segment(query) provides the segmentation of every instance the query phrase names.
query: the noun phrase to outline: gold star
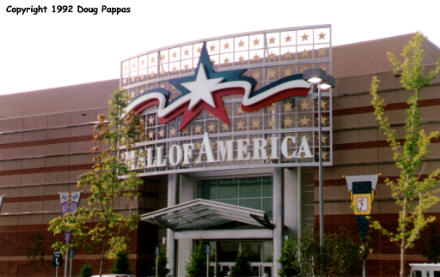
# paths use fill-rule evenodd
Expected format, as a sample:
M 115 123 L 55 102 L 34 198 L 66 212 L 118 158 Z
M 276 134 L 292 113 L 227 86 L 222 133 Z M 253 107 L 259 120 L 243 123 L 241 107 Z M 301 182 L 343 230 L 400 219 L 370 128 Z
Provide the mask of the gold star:
M 210 47 L 210 51 L 215 51 L 215 47 L 217 47 L 215 45 L 211 45 Z
M 215 127 L 216 127 L 212 122 L 209 126 L 208 124 L 208 131 L 210 132 L 214 132 L 215 131 Z
M 253 60 L 258 60 L 259 58 L 258 54 L 255 54 L 253 58 L 255 59 Z
M 200 54 L 201 52 L 201 48 L 199 46 L 197 49 L 197 53 Z
M 273 104 L 267 107 L 268 112 L 273 112 L 275 109 L 275 104 Z
M 288 34 L 285 38 L 285 42 L 288 43 L 286 42 L 291 42 L 291 38 L 293 38 L 289 35 Z
M 149 125 L 153 125 L 154 123 L 154 116 L 150 116 L 148 119 L 148 121 Z
M 321 100 L 321 108 L 323 109 L 327 109 L 327 102 L 323 100 Z
M 244 47 L 244 43 L 241 39 L 240 42 L 238 44 L 240 48 L 243 47 Z
M 176 66 L 173 66 L 172 71 L 174 72 L 178 71 L 177 70 Z
M 258 46 L 259 45 L 259 41 L 256 37 L 254 41 L 253 40 L 254 46 Z
M 284 126 L 287 127 L 291 127 L 293 126 L 293 122 L 291 118 L 289 117 L 287 118 L 285 118 L 284 121 Z
M 272 80 L 273 79 L 276 77 L 276 72 L 277 74 L 276 70 L 270 70 L 269 72 L 269 76 Z
M 275 127 L 275 120 L 276 119 L 272 118 L 268 121 L 268 126 L 272 128 Z
M 309 104 L 306 100 L 303 100 L 302 104 L 301 102 L 301 109 L 304 110 L 308 110 L 309 108 Z
M 259 79 L 261 76 L 261 72 L 257 71 L 255 71 L 252 75 L 255 79 Z
M 293 70 L 289 67 L 287 68 L 286 68 L 284 72 L 284 76 L 288 76 L 292 74 L 293 72 Z
M 226 131 L 229 129 L 229 125 L 225 123 L 223 123 L 222 126 L 223 130 Z
M 323 125 L 327 125 L 328 118 L 324 116 L 321 116 L 321 122 Z
M 177 131 L 174 127 L 170 129 L 170 136 L 175 136 L 177 132 Z
M 276 55 L 274 53 L 270 53 L 268 56 L 269 60 L 273 61 L 276 60 Z
M 287 51 L 284 55 L 286 60 L 287 59 L 291 59 L 293 57 L 293 53 L 290 53 L 290 51 Z
M 127 79 L 125 78 L 124 77 L 123 82 L 124 85 L 127 84 Z
M 260 122 L 259 121 L 255 119 L 252 123 L 253 128 L 259 128 L 260 126 Z
M 306 126 L 309 125 L 310 118 L 309 120 L 308 118 L 304 116 L 300 121 L 302 126 Z
M 166 58 L 166 57 L 163 53 L 160 57 L 161 60 L 165 60 Z
M 319 34 L 319 40 L 321 40 L 325 39 L 326 34 L 322 32 Z
M 141 60 L 141 64 L 142 66 L 145 65 L 145 60 Z
M 237 122 L 237 129 L 244 129 L 244 121 L 241 120 Z
M 184 51 L 184 55 L 187 56 L 189 55 L 189 50 L 187 49 Z
M 184 128 L 183 130 L 182 128 L 182 134 L 187 135 L 189 134 L 189 132 L 188 128 Z
M 155 58 L 153 57 L 150 58 L 151 63 L 154 63 L 155 62 Z
M 309 36 L 307 34 L 303 34 L 302 39 L 302 41 L 307 41 Z
M 328 137 L 326 135 L 322 135 L 321 138 L 321 142 L 324 144 L 328 143 L 327 142 Z
M 148 136 L 149 139 L 154 139 L 154 132 L 153 131 L 149 131 Z
M 244 58 L 241 54 L 239 57 L 239 61 L 241 62 L 245 59 Z
M 196 143 L 195 146 L 196 149 L 199 150 L 200 150 L 201 146 L 201 143 Z
M 200 133 L 201 131 L 202 126 L 200 125 L 196 125 L 195 128 L 195 133 Z
M 227 57 L 224 59 L 224 63 L 227 64 L 229 63 L 229 59 Z
M 328 156 L 328 152 L 321 152 L 321 155 L 323 160 L 327 160 Z
M 284 103 L 284 110 L 285 112 L 292 111 L 292 103 L 287 102 L 289 103 Z
M 177 53 L 175 52 L 173 52 L 172 55 L 173 58 L 176 58 L 177 57 Z
M 237 106 L 236 112 L 238 113 L 236 114 L 243 114 L 243 109 L 242 111 L 241 106 Z
M 224 45 L 224 49 L 229 49 L 229 43 L 226 42 Z
M 165 133 L 164 129 L 162 129 L 158 132 L 159 136 L 160 137 L 164 137 Z
M 275 39 L 273 36 L 269 38 L 269 42 L 270 44 L 274 44 L 275 43 Z

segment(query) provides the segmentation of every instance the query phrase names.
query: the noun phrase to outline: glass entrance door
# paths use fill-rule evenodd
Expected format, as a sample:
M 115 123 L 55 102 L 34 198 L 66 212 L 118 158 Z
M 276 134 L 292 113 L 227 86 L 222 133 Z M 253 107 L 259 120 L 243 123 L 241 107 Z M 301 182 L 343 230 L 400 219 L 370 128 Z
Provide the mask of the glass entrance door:
M 273 244 L 271 240 L 218 240 L 216 241 L 209 241 L 212 251 L 210 257 L 210 267 L 215 276 L 221 277 L 226 276 L 230 276 L 232 268 L 235 264 L 235 261 L 239 252 L 246 255 L 250 265 L 253 276 L 269 277 L 272 276 L 272 262 Z

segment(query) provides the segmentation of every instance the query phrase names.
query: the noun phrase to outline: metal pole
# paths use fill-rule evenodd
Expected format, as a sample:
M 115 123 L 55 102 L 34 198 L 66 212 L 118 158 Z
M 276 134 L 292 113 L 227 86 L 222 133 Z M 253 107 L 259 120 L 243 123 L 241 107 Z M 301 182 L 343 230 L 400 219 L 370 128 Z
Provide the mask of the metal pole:
M 319 220 L 320 230 L 319 228 L 320 234 L 320 246 L 323 247 L 324 243 L 324 218 L 323 197 L 323 179 L 322 152 L 322 133 L 321 114 L 322 116 L 321 107 L 321 91 L 318 83 L 318 117 L 319 133 L 318 137 L 319 143 L 318 141 L 319 153 Z
M 73 258 L 70 258 L 69 273 L 69 277 L 72 277 L 72 268 Z
M 159 255 L 157 255 L 156 258 L 156 263 L 155 272 L 155 276 L 158 277 L 158 263 Z
M 324 241 L 324 219 L 323 196 L 323 176 L 322 170 L 323 172 L 322 159 L 322 133 L 321 114 L 322 116 L 321 107 L 321 90 L 319 84 L 318 85 L 318 117 L 319 133 L 318 137 L 319 143 L 318 141 L 319 153 L 319 220 L 320 230 L 319 228 L 320 236 L 320 242 L 319 240 L 321 251 L 323 251 Z M 325 261 L 322 262 L 321 267 L 322 276 L 325 276 L 324 268 Z
M 58 277 L 58 268 L 60 267 L 56 266 L 56 277 Z
M 206 276 L 209 277 L 209 253 L 207 253 L 206 256 Z
M 68 259 L 68 250 L 66 250 L 65 255 L 65 262 L 64 273 L 64 277 L 67 277 Z

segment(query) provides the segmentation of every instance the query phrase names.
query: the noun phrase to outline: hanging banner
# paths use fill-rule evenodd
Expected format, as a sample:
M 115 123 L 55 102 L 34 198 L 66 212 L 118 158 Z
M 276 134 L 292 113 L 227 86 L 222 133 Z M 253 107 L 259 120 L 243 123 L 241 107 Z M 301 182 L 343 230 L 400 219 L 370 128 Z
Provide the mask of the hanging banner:
M 69 212 L 74 214 L 79 204 L 81 192 L 62 192 L 58 194 L 60 195 L 60 201 L 62 209 L 62 214 L 64 218 L 64 215 Z M 65 232 L 65 237 L 66 243 L 69 243 L 71 234 L 70 232 Z
M 2 206 L 4 195 L 1 195 L 0 198 L 0 211 Z
M 370 215 L 372 208 L 372 204 L 374 200 L 374 196 L 378 179 L 378 175 L 377 174 L 373 175 L 368 175 L 346 176 L 347 187 L 350 193 L 351 201 L 351 205 L 354 211 L 361 236 L 364 240 L 368 230 L 369 222 L 366 216 Z

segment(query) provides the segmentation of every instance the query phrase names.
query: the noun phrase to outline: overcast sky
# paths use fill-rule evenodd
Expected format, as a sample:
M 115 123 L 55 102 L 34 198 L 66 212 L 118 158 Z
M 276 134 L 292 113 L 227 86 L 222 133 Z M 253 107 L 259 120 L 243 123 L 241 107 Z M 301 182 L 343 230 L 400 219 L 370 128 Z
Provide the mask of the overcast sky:
M 0 94 L 14 93 L 75 84 L 118 78 L 120 73 L 120 62 L 124 59 L 146 51 L 178 43 L 230 34 L 278 28 L 326 24 L 332 24 L 333 45 L 338 45 L 404 34 L 420 31 L 437 45 L 440 45 L 440 21 L 439 16 L 440 0 L 391 0 L 347 1 L 343 0 L 325 1 L 235 0 L 212 1 L 208 0 L 86 0 L 82 1 L 66 0 L 47 1 L 43 0 L 2 0 L 0 4 Z M 130 7 L 130 13 L 115 15 L 100 12 L 96 15 L 77 13 L 77 5 L 84 7 Z M 6 11 L 9 5 L 14 7 L 47 6 L 47 12 L 36 15 L 29 14 L 17 15 Z M 52 5 L 73 5 L 73 13 L 51 13 Z

